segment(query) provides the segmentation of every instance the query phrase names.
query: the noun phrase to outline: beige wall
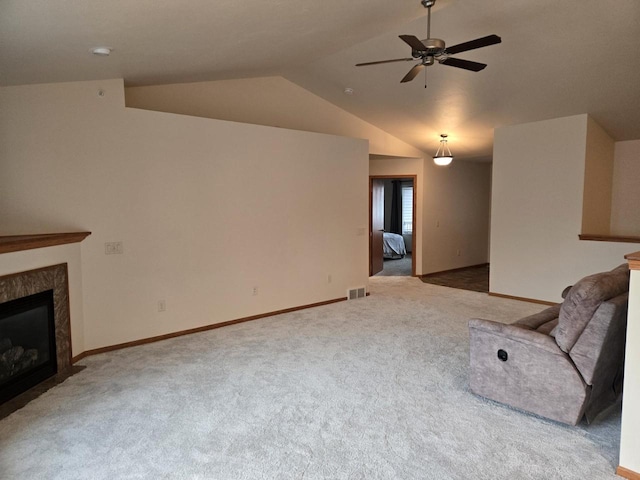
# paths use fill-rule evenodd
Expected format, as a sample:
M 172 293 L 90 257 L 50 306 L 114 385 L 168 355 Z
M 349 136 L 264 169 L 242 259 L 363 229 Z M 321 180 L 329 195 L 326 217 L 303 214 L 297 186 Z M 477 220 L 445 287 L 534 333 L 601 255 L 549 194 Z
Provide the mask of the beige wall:
M 611 224 L 611 234 L 625 236 L 625 235 L 640 236 L 640 200 L 640 139 L 631 141 L 617 142 L 615 146 Z
M 487 262 L 490 201 L 490 164 L 469 164 L 457 161 L 448 169 L 433 169 L 431 159 L 422 152 L 291 82 L 281 77 L 258 78 L 182 84 L 126 88 L 127 105 L 133 107 L 288 128 L 369 139 L 369 152 L 373 155 L 371 175 L 418 174 L 417 201 L 418 228 L 413 241 L 417 275 Z M 428 251 L 422 237 L 430 238 Z
M 581 233 L 587 234 L 610 235 L 612 195 L 614 163 L 614 141 L 594 120 L 588 117 L 587 122 L 583 202 L 582 219 L 582 228 Z
M 124 108 L 124 89 L 122 80 L 0 88 L 0 143 L 3 157 L 0 166 L 0 234 L 84 230 L 94 232 L 81 244 L 85 349 L 92 349 L 267 312 L 346 296 L 346 288 L 366 285 L 368 270 L 368 238 L 362 232 L 368 226 L 368 150 L 366 141 L 268 127 Z M 123 241 L 124 255 L 104 255 L 104 242 Z M 167 312 L 158 312 L 157 301 L 166 300 Z
M 491 242 L 491 269 L 490 288 L 492 292 L 550 301 L 561 301 L 560 294 L 564 288 L 582 277 L 595 272 L 610 269 L 624 262 L 624 255 L 637 249 L 635 244 L 583 241 L 577 239 L 581 231 L 585 162 L 589 118 L 586 114 L 496 129 L 494 143 Z
M 630 295 L 626 346 L 626 352 L 624 381 L 620 455 L 619 465 L 640 474 L 640 424 L 640 283 L 640 271 L 634 269 L 631 273 Z
M 468 266 L 482 264 L 488 262 L 490 216 L 491 206 L 491 164 L 487 162 L 471 162 L 456 160 L 448 167 L 437 167 L 429 157 L 425 162 L 425 190 L 423 256 L 423 270 L 425 274 Z
M 393 136 L 281 77 L 266 77 L 193 83 L 126 88 L 126 105 L 131 107 L 248 123 L 338 135 L 369 140 L 369 150 L 371 154 L 391 155 L 407 157 L 421 157 L 423 153 Z

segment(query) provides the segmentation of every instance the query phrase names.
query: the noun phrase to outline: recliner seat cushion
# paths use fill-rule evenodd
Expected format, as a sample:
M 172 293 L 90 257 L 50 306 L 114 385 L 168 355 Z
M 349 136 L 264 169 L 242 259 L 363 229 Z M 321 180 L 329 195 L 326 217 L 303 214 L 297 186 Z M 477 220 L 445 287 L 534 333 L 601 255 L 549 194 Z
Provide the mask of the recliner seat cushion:
M 571 288 L 560 309 L 558 324 L 555 333 L 556 342 L 563 351 L 568 353 L 575 344 L 584 329 L 602 302 L 622 294 L 629 289 L 629 270 L 627 264 L 623 264 L 608 272 L 604 272 L 588 276 L 582 279 Z

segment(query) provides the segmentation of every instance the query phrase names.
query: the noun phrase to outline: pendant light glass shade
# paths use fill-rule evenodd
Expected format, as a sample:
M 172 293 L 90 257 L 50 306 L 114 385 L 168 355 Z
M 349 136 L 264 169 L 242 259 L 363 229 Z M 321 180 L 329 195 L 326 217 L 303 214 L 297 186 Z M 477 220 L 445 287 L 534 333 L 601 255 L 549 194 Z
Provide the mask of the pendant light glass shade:
M 436 153 L 433 158 L 435 164 L 439 166 L 446 166 L 452 163 L 453 157 L 447 143 L 447 139 L 448 135 L 444 134 L 441 134 L 440 144 Z

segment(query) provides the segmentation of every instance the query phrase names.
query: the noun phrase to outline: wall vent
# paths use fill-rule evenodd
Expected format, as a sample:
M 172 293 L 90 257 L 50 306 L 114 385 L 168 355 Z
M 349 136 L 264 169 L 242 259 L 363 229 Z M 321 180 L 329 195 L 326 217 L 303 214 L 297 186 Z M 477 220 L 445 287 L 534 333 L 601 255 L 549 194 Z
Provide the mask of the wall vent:
M 358 287 L 360 288 L 349 289 L 348 292 L 347 296 L 348 300 L 353 300 L 358 298 L 362 298 L 366 296 L 366 288 L 364 287 Z

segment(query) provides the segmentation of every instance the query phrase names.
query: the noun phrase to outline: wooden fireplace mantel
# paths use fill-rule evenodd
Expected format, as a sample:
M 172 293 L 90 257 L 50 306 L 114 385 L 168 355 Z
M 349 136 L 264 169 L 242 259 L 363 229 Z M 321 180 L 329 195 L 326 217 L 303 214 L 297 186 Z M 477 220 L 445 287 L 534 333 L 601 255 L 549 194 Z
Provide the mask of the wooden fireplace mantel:
M 47 247 L 67 244 L 72 243 L 78 243 L 84 240 L 92 232 L 71 232 L 67 233 L 40 234 L 20 235 L 0 236 L 0 254 L 20 251 Z

